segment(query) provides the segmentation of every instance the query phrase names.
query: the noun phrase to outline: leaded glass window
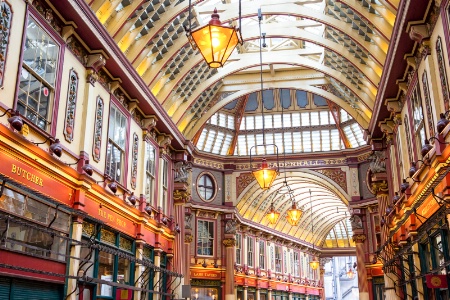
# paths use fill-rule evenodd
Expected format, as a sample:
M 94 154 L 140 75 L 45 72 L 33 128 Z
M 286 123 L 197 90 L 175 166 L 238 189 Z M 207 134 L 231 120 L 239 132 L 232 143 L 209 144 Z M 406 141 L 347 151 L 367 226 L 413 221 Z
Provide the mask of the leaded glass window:
M 197 226 L 197 254 L 200 255 L 210 256 L 214 255 L 214 222 L 210 221 L 202 220 L 198 220 Z
M 30 16 L 26 28 L 26 37 L 24 45 L 22 66 L 19 78 L 20 81 L 19 86 L 17 108 L 21 114 L 26 117 L 29 121 L 46 131 L 50 122 L 52 107 L 52 102 L 54 97 L 56 76 L 57 73 L 60 47 L 55 41 L 39 24 L 32 16 Z
M 108 141 L 106 163 L 105 173 L 114 181 L 121 183 L 123 178 L 124 170 L 124 159 L 126 142 L 126 138 L 127 120 L 125 116 L 115 105 L 111 105 L 110 116 L 109 120 Z
M 153 204 L 155 188 L 155 147 L 147 141 L 145 144 L 145 194 L 147 203 Z

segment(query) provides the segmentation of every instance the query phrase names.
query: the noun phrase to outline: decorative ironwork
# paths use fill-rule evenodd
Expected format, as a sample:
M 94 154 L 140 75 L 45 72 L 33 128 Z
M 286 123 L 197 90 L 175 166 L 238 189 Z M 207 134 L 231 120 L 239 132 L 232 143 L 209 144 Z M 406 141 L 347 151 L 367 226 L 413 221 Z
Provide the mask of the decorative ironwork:
M 76 108 L 77 95 L 78 81 L 78 76 L 74 69 L 70 70 L 69 78 L 68 97 L 66 107 L 65 119 L 64 134 L 66 141 L 71 142 L 73 141 L 73 134 L 75 118 Z
M 88 236 L 93 236 L 95 233 L 95 225 L 91 223 L 85 222 L 83 222 L 82 227 L 82 233 Z
M 94 137 L 93 154 L 93 159 L 98 162 L 100 160 L 101 154 L 102 129 L 103 118 L 104 112 L 104 103 L 101 97 L 99 95 L 97 98 L 97 103 L 95 117 Z
M 104 242 L 115 245 L 116 241 L 116 235 L 112 232 L 105 229 L 101 229 L 101 241 Z
M 449 110 L 450 106 L 449 94 L 448 89 L 448 83 L 446 71 L 446 67 L 445 60 L 443 54 L 442 43 L 441 38 L 439 35 L 436 42 L 436 51 L 438 62 L 438 67 L 440 78 L 442 90 L 443 98 L 445 109 L 445 111 Z
M 236 196 L 239 196 L 244 190 L 247 186 L 255 180 L 251 173 L 241 173 L 238 178 L 237 176 L 236 183 Z
M 0 4 L 0 11 L 1 15 L 0 24 L 0 36 L 1 34 L 0 41 L 0 86 L 3 86 L 3 80 L 5 72 L 5 64 L 9 41 L 10 31 L 12 15 L 11 8 L 5 1 Z
M 139 139 L 137 134 L 135 132 L 133 135 L 132 158 L 132 167 L 130 183 L 132 188 L 135 189 L 136 187 L 137 175 L 138 155 L 138 141 Z
M 347 192 L 347 185 L 346 172 L 341 170 L 341 169 L 336 168 L 332 168 L 330 169 L 321 169 L 316 171 L 321 174 L 322 174 L 327 177 L 334 181 L 337 184 L 345 191 Z
M 131 252 L 132 250 L 132 241 L 123 237 L 120 237 L 119 242 L 119 247 L 120 249 L 125 250 Z
M 425 98 L 426 110 L 428 122 L 428 125 L 430 136 L 434 136 L 435 134 L 435 130 L 433 125 L 434 123 L 431 102 L 429 90 L 427 73 L 428 72 L 424 71 L 422 78 L 423 89 Z

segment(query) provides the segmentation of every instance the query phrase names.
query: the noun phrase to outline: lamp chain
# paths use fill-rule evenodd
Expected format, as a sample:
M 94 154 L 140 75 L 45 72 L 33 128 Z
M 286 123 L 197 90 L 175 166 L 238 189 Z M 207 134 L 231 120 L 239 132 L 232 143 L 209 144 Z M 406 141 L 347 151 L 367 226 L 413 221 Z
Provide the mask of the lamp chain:
M 262 13 L 260 8 L 259 7 L 258 12 L 259 27 L 260 39 L 260 70 L 261 90 L 261 104 L 262 122 L 263 142 L 264 146 L 266 144 L 265 133 L 265 128 L 264 109 L 263 86 L 263 76 L 262 55 L 262 41 L 263 37 L 265 40 L 265 34 L 262 33 L 261 30 Z
M 311 241 L 313 241 L 313 215 L 312 217 L 313 213 L 312 200 L 311 190 L 309 190 L 310 195 L 310 199 L 311 213 L 311 228 L 312 226 L 311 235 Z M 313 244 L 313 252 L 314 250 L 314 242 L 312 242 Z

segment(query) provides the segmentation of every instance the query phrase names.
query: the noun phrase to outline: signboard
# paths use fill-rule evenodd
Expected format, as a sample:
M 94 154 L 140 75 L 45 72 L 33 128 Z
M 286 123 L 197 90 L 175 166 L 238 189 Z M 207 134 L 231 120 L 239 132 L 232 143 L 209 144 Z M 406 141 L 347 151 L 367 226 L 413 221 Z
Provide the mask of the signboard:
M 9 155 L 5 152 L 3 152 L 0 157 L 1 158 L 0 169 L 0 174 L 1 174 L 23 185 L 44 195 L 54 199 L 67 205 L 72 207 L 72 195 L 74 194 L 74 190 L 56 180 L 50 176 L 31 166 Z
M 215 271 L 191 270 L 191 277 L 194 278 L 213 279 L 220 279 L 220 273 L 219 271 Z
M 131 236 L 131 237 L 135 237 L 136 233 L 136 228 L 132 221 L 127 219 L 124 217 L 104 206 L 102 206 L 98 203 L 91 199 L 87 198 L 85 204 L 85 211 L 91 216 L 103 222 L 109 226 L 120 231 L 125 233 Z

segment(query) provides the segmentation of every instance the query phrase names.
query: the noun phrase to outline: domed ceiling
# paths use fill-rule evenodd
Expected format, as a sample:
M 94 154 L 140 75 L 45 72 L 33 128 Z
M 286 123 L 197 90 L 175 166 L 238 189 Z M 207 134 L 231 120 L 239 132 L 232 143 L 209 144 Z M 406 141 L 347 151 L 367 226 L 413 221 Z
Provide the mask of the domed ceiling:
M 222 155 L 248 155 L 249 148 L 262 138 L 260 50 L 262 54 L 262 68 L 264 108 L 267 138 L 279 144 L 282 153 L 302 153 L 339 150 L 358 147 L 363 144 L 361 130 L 367 128 L 372 112 L 396 16 L 399 1 L 375 0 L 254 0 L 242 0 L 242 34 L 244 43 L 236 48 L 223 68 L 210 69 L 200 54 L 189 43 L 184 28 L 189 26 L 188 0 L 85 0 L 137 72 L 182 133 L 202 151 Z M 321 232 L 317 234 L 318 241 L 336 233 L 349 231 L 345 213 L 336 213 L 336 207 L 347 208 L 346 198 L 337 191 L 314 180 L 306 182 L 300 175 L 291 180 L 299 203 L 306 208 L 304 218 L 308 220 L 309 189 L 313 194 L 318 211 L 312 217 L 317 217 Z M 207 24 L 213 11 L 217 9 L 222 23 L 238 26 L 239 0 L 192 0 L 192 22 L 193 28 Z M 248 222 L 264 223 L 262 215 L 276 195 L 268 192 L 268 196 L 252 196 L 238 203 L 239 212 Z M 297 228 L 287 228 L 284 223 L 277 224 L 273 229 L 318 245 L 308 234 L 309 221 L 305 221 Z M 266 33 L 265 46 L 260 49 L 260 21 L 262 32 Z M 286 201 L 280 201 L 280 208 L 286 209 Z M 262 13 L 262 20 L 258 20 L 258 8 Z

